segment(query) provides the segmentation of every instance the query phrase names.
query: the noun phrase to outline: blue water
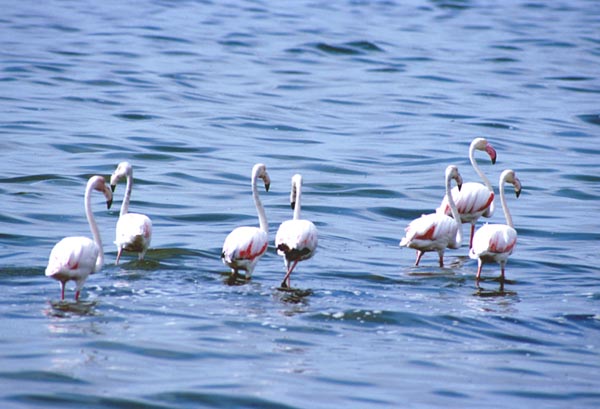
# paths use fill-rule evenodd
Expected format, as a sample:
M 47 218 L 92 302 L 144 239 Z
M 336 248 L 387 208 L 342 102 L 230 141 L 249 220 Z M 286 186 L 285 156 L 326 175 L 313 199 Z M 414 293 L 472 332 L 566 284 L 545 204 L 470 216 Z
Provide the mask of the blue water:
M 600 400 L 600 277 L 597 266 L 600 238 L 600 148 L 600 10 L 594 1 L 309 1 L 155 1 L 4 2 L 0 23 L 0 191 L 3 208 L 0 218 L 0 407 L 5 408 L 103 408 L 262 407 L 281 408 L 598 407 Z M 502 169 L 514 168 L 524 187 L 518 200 L 508 188 L 508 202 L 520 238 L 507 265 L 507 284 L 501 290 L 498 265 L 486 265 L 481 286 L 475 285 L 476 262 L 467 257 L 468 248 L 447 251 L 447 268 L 437 268 L 436 254 L 428 253 L 415 269 L 414 251 L 397 247 L 406 224 L 437 207 L 443 195 L 443 171 L 450 162 L 458 166 L 465 181 L 478 181 L 467 159 L 468 144 L 475 136 L 485 136 L 499 153 L 495 166 L 479 154 L 480 165 L 496 187 Z M 90 276 L 77 304 L 70 284 L 63 304 L 58 283 L 43 276 L 50 249 L 65 235 L 89 235 L 81 198 L 87 178 L 94 174 L 109 176 L 122 159 L 133 163 L 135 180 L 131 210 L 148 214 L 155 224 L 152 247 L 143 263 L 130 254 L 115 266 L 114 229 L 124 188 L 117 188 L 114 207 L 107 211 L 99 194 L 92 201 L 106 251 L 106 264 L 100 273 Z M 270 192 L 260 192 L 270 224 L 271 245 L 279 223 L 291 217 L 289 189 L 292 174 L 304 174 L 303 216 L 315 222 L 320 234 L 318 254 L 298 266 L 291 281 L 303 294 L 277 291 L 285 269 L 272 244 L 247 285 L 227 286 L 228 271 L 219 258 L 224 237 L 236 226 L 258 224 L 250 193 L 250 169 L 255 162 L 266 162 L 272 182 Z M 504 222 L 498 203 L 492 222 Z

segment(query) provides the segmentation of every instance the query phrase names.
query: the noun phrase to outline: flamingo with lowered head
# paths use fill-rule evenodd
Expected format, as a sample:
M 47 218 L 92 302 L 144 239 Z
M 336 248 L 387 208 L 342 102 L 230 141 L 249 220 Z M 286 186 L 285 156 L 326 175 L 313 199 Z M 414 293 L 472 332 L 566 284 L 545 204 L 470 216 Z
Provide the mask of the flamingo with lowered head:
M 514 186 L 516 197 L 518 198 L 521 192 L 521 183 L 513 170 L 508 169 L 502 172 L 499 183 L 500 197 L 502 207 L 507 224 L 485 224 L 477 230 L 474 236 L 473 245 L 469 253 L 470 258 L 474 259 L 478 259 L 478 268 L 476 277 L 477 283 L 479 282 L 483 264 L 486 262 L 496 262 L 500 264 L 501 270 L 501 281 L 503 284 L 505 277 L 505 266 L 516 245 L 517 239 L 517 233 L 514 227 L 513 221 L 506 202 L 504 184 L 509 183 Z
M 257 187 L 257 181 L 259 178 L 263 180 L 267 193 L 270 185 L 270 178 L 264 164 L 259 163 L 253 166 L 251 177 L 251 185 L 253 198 L 258 214 L 260 227 L 241 226 L 235 229 L 227 236 L 224 242 L 221 257 L 223 263 L 230 267 L 232 271 L 232 280 L 238 276 L 239 269 L 246 271 L 246 281 L 250 280 L 254 269 L 261 256 L 266 252 L 268 245 L 268 224 L 263 206 L 260 200 Z
M 316 227 L 310 220 L 300 219 L 302 187 L 303 179 L 300 174 L 296 174 L 292 178 L 290 201 L 293 212 L 293 219 L 284 221 L 280 226 L 276 235 L 275 244 L 278 254 L 284 257 L 284 261 L 286 269 L 286 274 L 281 284 L 281 288 L 290 288 L 290 276 L 299 261 L 310 259 L 315 254 L 318 242 L 318 236 Z
M 412 221 L 405 230 L 406 232 L 405 237 L 401 239 L 400 246 L 412 248 L 417 251 L 417 255 L 415 266 L 418 266 L 422 256 L 425 252 L 436 251 L 439 256 L 439 266 L 444 267 L 443 258 L 445 249 L 448 248 L 456 249 L 460 247 L 462 240 L 462 233 L 460 228 L 458 211 L 455 202 L 451 195 L 451 180 L 455 180 L 460 191 L 462 184 L 462 178 L 456 166 L 451 165 L 446 168 L 445 175 L 446 195 L 453 217 L 440 213 L 433 213 L 424 215 Z
M 143 260 L 151 241 L 152 233 L 152 222 L 150 218 L 143 214 L 128 212 L 133 183 L 133 172 L 132 165 L 127 162 L 121 162 L 111 176 L 110 182 L 113 193 L 117 184 L 121 179 L 126 178 L 126 189 L 125 196 L 121 205 L 120 214 L 116 227 L 116 237 L 115 242 L 118 252 L 116 260 L 116 264 L 118 264 L 123 251 L 138 252 L 138 260 Z
M 61 300 L 64 300 L 65 285 L 69 281 L 76 281 L 75 300 L 79 300 L 80 292 L 89 274 L 97 272 L 103 267 L 104 256 L 101 238 L 91 207 L 91 194 L 93 190 L 103 192 L 109 209 L 112 203 L 112 193 L 102 176 L 92 176 L 87 183 L 84 200 L 85 213 L 93 236 L 93 240 L 87 237 L 72 236 L 64 238 L 55 245 L 50 254 L 48 264 L 45 271 L 45 275 L 59 281 L 61 288 Z
M 476 138 L 470 143 L 469 154 L 469 158 L 473 168 L 483 181 L 485 183 L 473 182 L 468 182 L 464 183 L 461 189 L 453 188 L 452 195 L 460 215 L 461 223 L 470 223 L 471 227 L 469 244 L 469 248 L 472 247 L 475 225 L 478 219 L 482 216 L 489 218 L 493 215 L 495 209 L 494 202 L 494 191 L 490 182 L 478 166 L 474 156 L 476 150 L 485 151 L 490 157 L 493 165 L 496 161 L 496 151 L 488 141 L 484 138 Z M 437 211 L 437 212 L 448 215 L 452 215 L 446 195 Z

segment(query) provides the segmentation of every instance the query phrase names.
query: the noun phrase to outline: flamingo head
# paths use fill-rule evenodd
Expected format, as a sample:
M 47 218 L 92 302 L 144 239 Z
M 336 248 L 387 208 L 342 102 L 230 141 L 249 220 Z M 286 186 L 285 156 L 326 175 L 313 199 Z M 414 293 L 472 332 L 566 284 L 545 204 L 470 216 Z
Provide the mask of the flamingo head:
M 132 167 L 130 163 L 126 162 L 121 162 L 111 176 L 110 181 L 111 189 L 113 193 L 116 188 L 117 183 L 122 179 L 128 176 L 132 177 Z
M 270 186 L 270 179 L 269 174 L 268 174 L 266 169 L 266 165 L 261 163 L 257 163 L 259 164 L 254 165 L 252 173 L 253 175 L 253 179 L 254 181 L 257 177 L 263 180 L 265 187 L 265 189 L 268 193 Z
M 103 193 L 106 199 L 107 209 L 110 209 L 113 199 L 112 195 L 112 191 L 106 183 L 104 178 L 101 176 L 94 176 L 89 179 L 88 183 L 91 187 L 91 188 L 95 190 Z
M 495 164 L 497 156 L 496 152 L 492 145 L 484 138 L 476 138 L 472 141 L 471 146 L 471 148 L 477 150 L 484 151 L 489 155 L 493 165 L 494 164 Z
M 459 172 L 457 166 L 453 165 L 449 165 L 446 169 L 446 180 L 450 180 L 454 179 L 456 181 L 459 191 L 461 190 L 463 182 L 462 177 Z
M 513 170 L 510 169 L 503 172 L 504 176 L 504 180 L 508 183 L 512 184 L 514 186 L 515 194 L 517 198 L 520 196 L 522 188 L 521 182 L 520 181 Z
M 297 196 L 303 182 L 303 177 L 299 174 L 295 174 L 292 178 L 292 183 L 291 187 L 290 200 L 291 208 L 294 210 L 296 206 Z

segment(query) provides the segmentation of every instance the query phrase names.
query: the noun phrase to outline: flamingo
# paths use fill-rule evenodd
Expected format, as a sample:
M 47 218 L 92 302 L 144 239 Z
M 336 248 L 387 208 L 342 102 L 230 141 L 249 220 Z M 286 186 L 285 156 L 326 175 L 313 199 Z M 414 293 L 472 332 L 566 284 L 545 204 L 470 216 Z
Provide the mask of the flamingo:
M 290 201 L 293 212 L 293 219 L 284 221 L 280 226 L 276 234 L 275 245 L 280 256 L 284 256 L 284 261 L 286 269 L 286 274 L 281 285 L 282 288 L 290 288 L 290 276 L 299 261 L 310 259 L 315 254 L 318 241 L 318 236 L 316 227 L 310 220 L 300 219 L 302 186 L 303 179 L 300 174 L 296 174 L 292 178 Z
M 446 168 L 445 174 L 446 194 L 453 217 L 448 216 L 440 213 L 433 213 L 424 215 L 412 221 L 405 230 L 406 232 L 405 237 L 401 239 L 400 246 L 416 249 L 417 255 L 415 266 L 418 266 L 422 256 L 426 252 L 437 251 L 439 256 L 439 266 L 443 268 L 443 256 L 446 248 L 456 249 L 460 247 L 462 240 L 462 233 L 458 222 L 459 218 L 459 214 L 455 202 L 451 195 L 451 179 L 455 180 L 460 191 L 462 184 L 462 178 L 456 166 L 451 165 Z
M 144 214 L 134 213 L 128 213 L 129 206 L 133 183 L 133 172 L 132 165 L 127 162 L 121 162 L 111 176 L 110 182 L 113 193 L 117 184 L 121 179 L 126 178 L 126 189 L 125 196 L 121 205 L 120 214 L 116 227 L 116 237 L 115 242 L 118 252 L 116 260 L 116 264 L 118 264 L 123 251 L 137 252 L 139 261 L 143 259 L 150 244 L 152 235 L 152 222 L 150 218 Z
M 474 259 L 478 259 L 478 268 L 476 278 L 478 284 L 484 262 L 496 262 L 500 264 L 501 270 L 501 281 L 503 284 L 505 277 L 505 266 L 508 258 L 515 248 L 517 240 L 517 234 L 506 202 L 504 184 L 509 183 L 514 186 L 516 197 L 518 198 L 521 192 L 521 182 L 516 176 L 513 170 L 508 169 L 502 172 L 499 182 L 500 198 L 502 207 L 507 224 L 485 224 L 477 230 L 474 236 L 474 243 L 469 253 L 470 258 Z
M 476 150 L 485 151 L 490 157 L 493 165 L 496 161 L 496 151 L 488 141 L 484 138 L 474 138 L 470 145 L 469 152 L 469 158 L 473 168 L 483 181 L 483 184 L 476 182 L 465 182 L 460 190 L 456 188 L 452 189 L 452 196 L 456 203 L 461 219 L 461 223 L 470 223 L 471 227 L 469 244 L 469 248 L 472 248 L 475 225 L 478 219 L 482 216 L 488 218 L 492 216 L 495 210 L 494 201 L 494 191 L 490 182 L 478 166 L 474 156 Z M 437 211 L 437 212 L 448 215 L 452 215 L 446 195 Z
M 48 264 L 45 271 L 45 275 L 59 281 L 61 288 L 61 300 L 64 300 L 65 286 L 69 280 L 76 281 L 75 300 L 79 300 L 80 292 L 89 274 L 101 271 L 104 259 L 104 254 L 100 234 L 92 212 L 90 196 L 93 190 L 102 192 L 106 198 L 107 208 L 111 208 L 112 200 L 112 192 L 106 184 L 104 178 L 100 176 L 92 176 L 87 183 L 84 199 L 85 212 L 93 237 L 93 241 L 87 237 L 72 236 L 64 238 L 55 245 L 50 254 Z
M 270 184 L 270 178 L 264 164 L 260 163 L 254 165 L 251 176 L 251 183 L 252 193 L 259 220 L 260 227 L 241 226 L 235 229 L 227 236 L 224 242 L 221 257 L 223 263 L 230 267 L 232 271 L 232 280 L 237 277 L 239 270 L 246 270 L 246 281 L 250 280 L 254 269 L 261 256 L 266 252 L 268 245 L 268 224 L 263 206 L 260 200 L 257 187 L 257 179 L 262 179 L 265 186 L 265 190 L 268 192 Z

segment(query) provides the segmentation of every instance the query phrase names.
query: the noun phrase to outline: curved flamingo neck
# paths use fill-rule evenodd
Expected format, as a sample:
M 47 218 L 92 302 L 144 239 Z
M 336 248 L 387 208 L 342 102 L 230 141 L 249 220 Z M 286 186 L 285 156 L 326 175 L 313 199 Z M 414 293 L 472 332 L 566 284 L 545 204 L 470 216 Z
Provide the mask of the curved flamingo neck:
M 98 248 L 98 257 L 96 261 L 96 267 L 95 271 L 99 270 L 102 266 L 104 260 L 103 247 L 98 227 L 94 217 L 91 205 L 91 194 L 93 190 L 92 183 L 88 183 L 85 193 L 84 201 L 85 211 L 89 226 L 93 236 L 94 241 Z
M 296 180 L 294 180 L 294 192 L 295 190 L 294 207 L 293 218 L 294 220 L 298 220 L 300 219 L 301 209 L 301 204 L 302 186 L 301 179 L 300 181 Z
M 126 179 L 126 190 L 124 198 L 121 207 L 120 212 L 120 216 L 122 216 L 128 213 L 129 204 L 132 191 L 133 179 L 133 172 L 131 168 L 127 170 Z
M 513 228 L 514 228 L 512 217 L 508 208 L 507 202 L 505 196 L 505 190 L 504 186 L 506 182 L 506 176 L 507 175 L 503 174 L 500 181 L 499 192 L 500 190 L 500 198 L 502 207 L 506 221 L 507 225 L 508 225 Z
M 475 144 L 471 144 L 469 151 L 469 157 L 472 167 L 483 181 L 484 184 L 493 195 L 494 192 L 493 188 L 491 183 L 480 168 L 475 158 Z M 492 199 L 489 209 L 489 215 L 491 216 L 495 209 L 494 201 Z
M 257 185 L 258 174 L 253 172 L 252 179 L 252 193 L 256 209 L 258 214 L 259 220 L 260 229 L 266 233 L 268 233 L 268 224 L 265 212 L 261 201 L 259 195 Z
M 451 193 L 451 182 L 452 178 L 449 172 L 446 176 L 446 197 L 448 201 L 452 214 L 454 220 L 458 225 L 456 237 L 456 245 L 460 246 L 462 239 L 462 230 L 460 220 L 461 220 L 460 215 L 455 202 Z

